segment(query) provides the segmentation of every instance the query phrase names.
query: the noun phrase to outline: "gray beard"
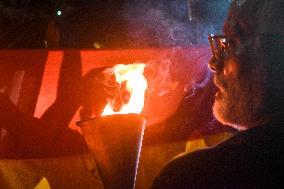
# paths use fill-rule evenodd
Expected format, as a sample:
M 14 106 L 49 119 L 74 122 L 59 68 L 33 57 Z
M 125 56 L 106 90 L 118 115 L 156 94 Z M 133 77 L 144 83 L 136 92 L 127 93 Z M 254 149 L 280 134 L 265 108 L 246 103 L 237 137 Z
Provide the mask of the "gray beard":
M 233 78 L 224 80 L 222 76 L 219 75 L 214 78 L 224 90 L 219 97 L 216 97 L 213 108 L 213 112 L 217 120 L 226 125 L 228 125 L 239 130 L 244 130 L 256 126 L 265 122 L 264 107 L 264 101 L 263 103 L 264 95 L 263 82 L 260 81 L 258 77 L 255 76 L 259 74 L 243 74 L 237 78 Z

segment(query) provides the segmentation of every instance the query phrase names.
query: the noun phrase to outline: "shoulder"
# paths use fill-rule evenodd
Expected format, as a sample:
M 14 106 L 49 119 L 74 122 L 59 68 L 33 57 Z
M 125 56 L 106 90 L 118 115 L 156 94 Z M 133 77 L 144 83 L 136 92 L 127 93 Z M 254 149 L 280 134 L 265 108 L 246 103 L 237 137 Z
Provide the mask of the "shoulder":
M 250 131 L 239 135 L 213 148 L 185 154 L 174 159 L 168 163 L 155 180 L 152 189 L 183 188 L 238 188 L 254 188 L 258 185 L 261 189 L 269 186 L 273 183 L 277 185 L 282 174 L 284 166 L 283 165 L 284 160 L 283 155 L 283 138 L 278 136 L 279 132 L 276 134 L 271 131 L 264 130 L 260 129 Z
M 204 183 L 211 183 L 210 179 L 215 180 L 212 175 L 216 175 L 216 170 L 218 166 L 217 162 L 218 154 L 215 154 L 215 149 L 208 149 L 182 155 L 174 159 L 166 165 L 159 175 L 155 180 L 153 184 L 152 189 L 171 188 L 196 188 L 193 186 L 200 186 Z

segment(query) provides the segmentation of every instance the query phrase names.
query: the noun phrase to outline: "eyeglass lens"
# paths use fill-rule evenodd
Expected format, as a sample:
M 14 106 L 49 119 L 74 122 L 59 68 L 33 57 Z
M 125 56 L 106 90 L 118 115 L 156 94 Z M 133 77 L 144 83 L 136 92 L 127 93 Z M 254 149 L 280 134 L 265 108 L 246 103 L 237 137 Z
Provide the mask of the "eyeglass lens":
M 226 50 L 227 52 L 229 47 L 230 46 L 227 39 L 225 37 L 221 36 L 210 36 L 209 39 L 210 44 L 213 57 L 216 59 L 225 58 L 226 54 Z

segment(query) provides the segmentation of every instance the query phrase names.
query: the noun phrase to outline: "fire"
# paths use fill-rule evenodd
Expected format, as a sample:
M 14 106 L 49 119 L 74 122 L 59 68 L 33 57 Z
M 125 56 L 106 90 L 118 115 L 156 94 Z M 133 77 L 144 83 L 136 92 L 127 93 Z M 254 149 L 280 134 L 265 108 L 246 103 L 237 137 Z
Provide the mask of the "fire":
M 102 116 L 108 115 L 119 114 L 137 113 L 138 114 L 142 112 L 144 106 L 145 92 L 147 88 L 147 81 L 143 74 L 144 72 L 145 64 L 141 63 L 135 63 L 127 65 L 119 64 L 113 67 L 111 71 L 115 74 L 116 81 L 119 85 L 119 89 L 115 95 L 114 99 L 108 99 L 108 102 L 103 111 Z

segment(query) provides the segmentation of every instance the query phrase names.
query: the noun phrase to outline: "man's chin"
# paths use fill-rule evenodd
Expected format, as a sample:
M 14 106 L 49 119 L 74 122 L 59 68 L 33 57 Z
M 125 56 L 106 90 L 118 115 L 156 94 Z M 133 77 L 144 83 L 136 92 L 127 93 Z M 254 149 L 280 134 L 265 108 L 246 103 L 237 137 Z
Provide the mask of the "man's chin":
M 215 96 L 215 101 L 213 107 L 213 111 L 214 115 L 218 121 L 225 125 L 229 125 L 230 126 L 235 127 L 235 124 L 232 124 L 232 122 L 230 118 L 229 117 L 230 114 L 227 106 L 229 105 L 227 103 L 226 105 L 226 100 L 225 100 L 223 95 L 219 92 L 217 92 Z
M 235 117 L 231 117 L 237 112 L 232 112 L 225 104 L 224 101 L 224 99 L 220 97 L 218 100 L 216 97 L 213 107 L 213 113 L 215 117 L 218 121 L 224 125 L 227 125 L 238 130 L 245 130 L 246 128 L 239 124 L 238 123 L 235 119 L 237 118 Z
M 225 121 L 224 116 L 224 110 L 223 110 L 224 108 L 222 104 L 222 98 L 216 93 L 215 97 L 215 101 L 213 107 L 213 113 L 217 120 L 222 123 L 224 124 Z

